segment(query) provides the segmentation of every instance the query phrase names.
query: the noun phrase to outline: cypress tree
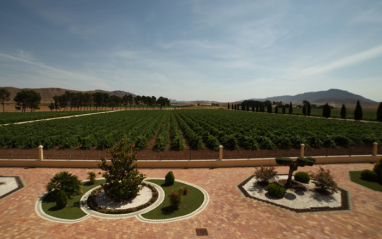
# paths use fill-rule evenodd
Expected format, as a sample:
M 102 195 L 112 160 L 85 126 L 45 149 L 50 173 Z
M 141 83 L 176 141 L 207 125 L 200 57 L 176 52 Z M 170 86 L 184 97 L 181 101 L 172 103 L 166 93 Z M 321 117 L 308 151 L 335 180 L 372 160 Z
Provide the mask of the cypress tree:
M 341 118 L 346 119 L 346 108 L 344 104 L 343 103 L 341 110 Z
M 382 101 L 379 105 L 377 112 L 377 120 L 382 122 Z
M 276 106 L 275 109 L 275 114 L 279 113 L 278 112 L 278 106 Z
M 289 108 L 289 114 L 292 114 L 293 112 L 293 107 L 291 102 L 290 101 Z
M 326 103 L 323 108 L 323 117 L 329 118 L 331 114 L 331 110 L 329 105 L 327 104 L 329 103 Z
M 283 105 L 282 108 L 282 114 L 285 114 L 286 112 L 285 105 Z
M 252 112 L 256 111 L 255 110 L 255 105 L 253 103 L 252 108 Z
M 267 108 L 267 112 L 270 113 L 272 113 L 272 105 L 270 104 L 268 104 Z
M 302 111 L 304 116 L 306 116 L 306 110 L 307 112 L 306 108 L 306 105 L 304 104 Z
M 245 105 L 241 104 L 241 108 L 244 112 L 245 108 Z
M 228 101 L 228 111 L 230 108 L 230 103 Z
M 362 120 L 363 117 L 362 108 L 359 101 L 357 101 L 357 103 L 354 113 L 354 119 L 357 120 Z
M 246 111 L 249 111 L 249 105 L 246 105 Z
M 307 116 L 310 116 L 311 112 L 311 106 L 309 102 L 307 104 Z

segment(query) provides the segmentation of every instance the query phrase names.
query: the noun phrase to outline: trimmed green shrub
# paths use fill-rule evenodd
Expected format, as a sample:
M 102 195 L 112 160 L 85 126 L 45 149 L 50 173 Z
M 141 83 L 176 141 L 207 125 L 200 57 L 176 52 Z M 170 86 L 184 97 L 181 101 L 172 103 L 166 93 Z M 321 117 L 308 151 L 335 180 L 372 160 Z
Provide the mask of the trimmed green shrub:
M 338 191 L 338 187 L 331 174 L 329 169 L 325 169 L 319 166 L 319 170 L 315 173 L 311 173 L 311 178 L 316 186 L 317 187 L 317 191 L 324 194 L 332 194 Z
M 297 181 L 304 183 L 309 183 L 310 179 L 310 177 L 308 173 L 304 172 L 298 172 L 294 175 L 294 179 Z
M 378 176 L 380 182 L 382 182 L 382 157 L 380 157 L 380 158 L 375 164 L 373 170 Z
M 378 175 L 375 171 L 366 169 L 361 172 L 361 179 L 368 181 L 377 182 L 378 180 Z
M 178 209 L 181 203 L 182 199 L 182 193 L 180 192 L 172 191 L 168 196 L 170 203 L 171 207 L 175 208 L 173 209 Z
M 264 184 L 268 183 L 268 181 L 274 178 L 277 173 L 274 167 L 265 167 L 261 166 L 260 168 L 257 168 L 254 174 L 259 184 Z
M 57 193 L 56 206 L 61 209 L 66 207 L 68 203 L 68 197 L 64 190 L 61 190 Z
M 96 175 L 94 172 L 88 172 L 89 183 L 92 184 L 94 184 L 95 183 Z
M 174 175 L 172 171 L 170 171 L 166 174 L 165 179 L 165 184 L 168 185 L 173 185 L 175 181 L 175 179 Z
M 286 190 L 282 185 L 276 183 L 272 183 L 268 185 L 267 190 L 270 196 L 277 198 L 283 198 L 285 196 Z
M 77 179 L 79 178 L 75 175 L 73 175 L 70 173 L 65 171 L 63 172 L 57 173 L 50 181 L 47 185 L 47 192 L 51 192 L 51 196 L 55 199 L 59 191 L 65 191 L 66 195 L 70 197 L 76 194 L 80 194 L 81 192 L 82 182 Z

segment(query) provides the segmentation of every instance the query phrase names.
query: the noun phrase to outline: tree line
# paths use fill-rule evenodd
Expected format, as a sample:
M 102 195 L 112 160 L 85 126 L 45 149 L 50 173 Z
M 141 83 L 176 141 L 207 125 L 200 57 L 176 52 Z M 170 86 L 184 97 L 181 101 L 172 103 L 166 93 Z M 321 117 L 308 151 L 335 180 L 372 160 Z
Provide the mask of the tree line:
M 246 100 L 240 103 L 228 103 L 227 109 L 232 110 L 238 110 L 258 112 L 276 113 L 276 114 L 280 113 L 285 114 L 293 114 L 293 106 L 291 101 L 289 104 L 284 104 L 281 102 L 272 102 L 268 100 L 263 102 L 259 101 L 250 100 Z M 304 116 L 311 116 L 311 108 L 322 108 L 322 117 L 329 118 L 331 115 L 331 110 L 335 108 L 327 103 L 323 106 L 319 106 L 312 104 L 306 100 L 304 100 L 302 106 L 302 112 Z M 362 107 L 359 101 L 357 101 L 355 110 L 354 111 L 354 120 L 362 120 L 363 116 Z M 377 121 L 382 122 L 382 101 L 377 110 Z M 347 112 L 346 107 L 343 103 L 340 113 L 342 119 L 347 119 Z
M 49 105 L 50 110 L 71 110 L 75 109 L 80 110 L 91 110 L 93 106 L 98 110 L 109 108 L 113 110 L 117 107 L 125 106 L 126 110 L 129 105 L 130 109 L 131 109 L 133 105 L 142 107 L 142 109 L 156 106 L 160 106 L 160 108 L 167 106 L 170 106 L 170 99 L 161 96 L 158 99 L 154 96 L 140 96 L 138 95 L 134 96 L 131 94 L 127 95 L 127 94 L 122 97 L 101 92 L 90 93 L 74 92 L 67 91 L 61 95 L 57 95 L 53 97 L 54 102 Z M 16 104 L 15 108 L 24 112 L 29 108 L 33 111 L 34 109 L 38 109 L 41 102 L 41 96 L 38 92 L 31 90 L 23 90 L 18 92 L 14 98 Z M 4 88 L 0 88 L 0 101 L 3 107 L 3 112 L 5 112 L 5 102 L 10 100 L 10 92 Z

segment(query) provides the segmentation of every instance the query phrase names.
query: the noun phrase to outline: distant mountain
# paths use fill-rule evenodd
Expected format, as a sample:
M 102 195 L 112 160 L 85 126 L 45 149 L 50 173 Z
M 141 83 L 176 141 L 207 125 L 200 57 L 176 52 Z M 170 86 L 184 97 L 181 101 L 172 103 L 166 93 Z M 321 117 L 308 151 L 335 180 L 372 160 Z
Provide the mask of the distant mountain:
M 290 102 L 300 104 L 305 100 L 309 101 L 310 103 L 317 104 L 324 104 L 326 103 L 335 105 L 339 105 L 343 104 L 348 105 L 355 105 L 358 99 L 362 105 L 371 105 L 378 104 L 378 102 L 373 101 L 362 96 L 354 94 L 350 92 L 342 90 L 336 89 L 331 89 L 326 91 L 310 92 L 299 94 L 293 96 L 289 95 L 270 97 L 261 99 L 257 99 L 253 98 L 248 100 L 264 101 L 268 100 L 273 102 L 274 101 L 278 102 L 281 101 L 285 103 L 289 103 Z
M 59 88 L 21 88 L 23 89 L 12 87 L 0 87 L 0 88 L 4 88 L 9 90 L 11 94 L 10 97 L 10 101 L 5 102 L 8 103 L 14 103 L 14 98 L 20 90 L 33 90 L 41 94 L 41 103 L 53 103 L 53 96 L 60 95 L 64 94 L 67 91 L 74 92 L 91 93 L 100 92 L 107 93 L 110 95 L 116 95 L 122 97 L 127 94 L 128 95 L 132 94 L 134 97 L 135 95 L 129 92 L 121 91 L 105 91 L 101 90 L 87 91 L 83 91 L 71 90 Z

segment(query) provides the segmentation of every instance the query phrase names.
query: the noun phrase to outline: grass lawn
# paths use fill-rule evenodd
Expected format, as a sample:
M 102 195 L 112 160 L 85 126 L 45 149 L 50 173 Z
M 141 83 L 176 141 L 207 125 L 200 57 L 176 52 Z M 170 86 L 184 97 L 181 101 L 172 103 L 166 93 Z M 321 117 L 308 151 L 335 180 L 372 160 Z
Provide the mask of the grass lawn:
M 57 209 L 56 206 L 56 202 L 47 200 L 47 197 L 44 198 L 42 204 L 42 208 L 45 213 L 51 216 L 64 219 L 78 219 L 86 215 L 80 208 L 80 200 L 83 195 L 88 191 L 93 188 L 105 182 L 104 178 L 103 180 L 96 180 L 95 184 L 93 185 L 88 185 L 84 184 L 82 188 L 83 193 L 80 195 L 76 195 L 69 199 L 67 207 L 62 209 Z
M 366 180 L 361 179 L 361 171 L 349 171 L 351 181 L 373 190 L 376 191 L 382 192 L 382 185 L 376 182 L 364 181 Z
M 204 194 L 198 189 L 189 185 L 178 182 L 175 181 L 174 185 L 168 186 L 164 186 L 165 180 L 156 180 L 152 179 L 147 181 L 157 184 L 161 186 L 165 193 L 165 198 L 163 202 L 158 207 L 147 213 L 141 215 L 145 218 L 150 219 L 166 219 L 173 218 L 189 214 L 199 208 L 202 204 L 204 200 Z M 178 210 L 174 210 L 170 205 L 169 201 L 168 196 L 173 188 L 175 192 L 181 187 L 188 187 L 189 191 L 188 195 L 183 195 L 181 203 Z

